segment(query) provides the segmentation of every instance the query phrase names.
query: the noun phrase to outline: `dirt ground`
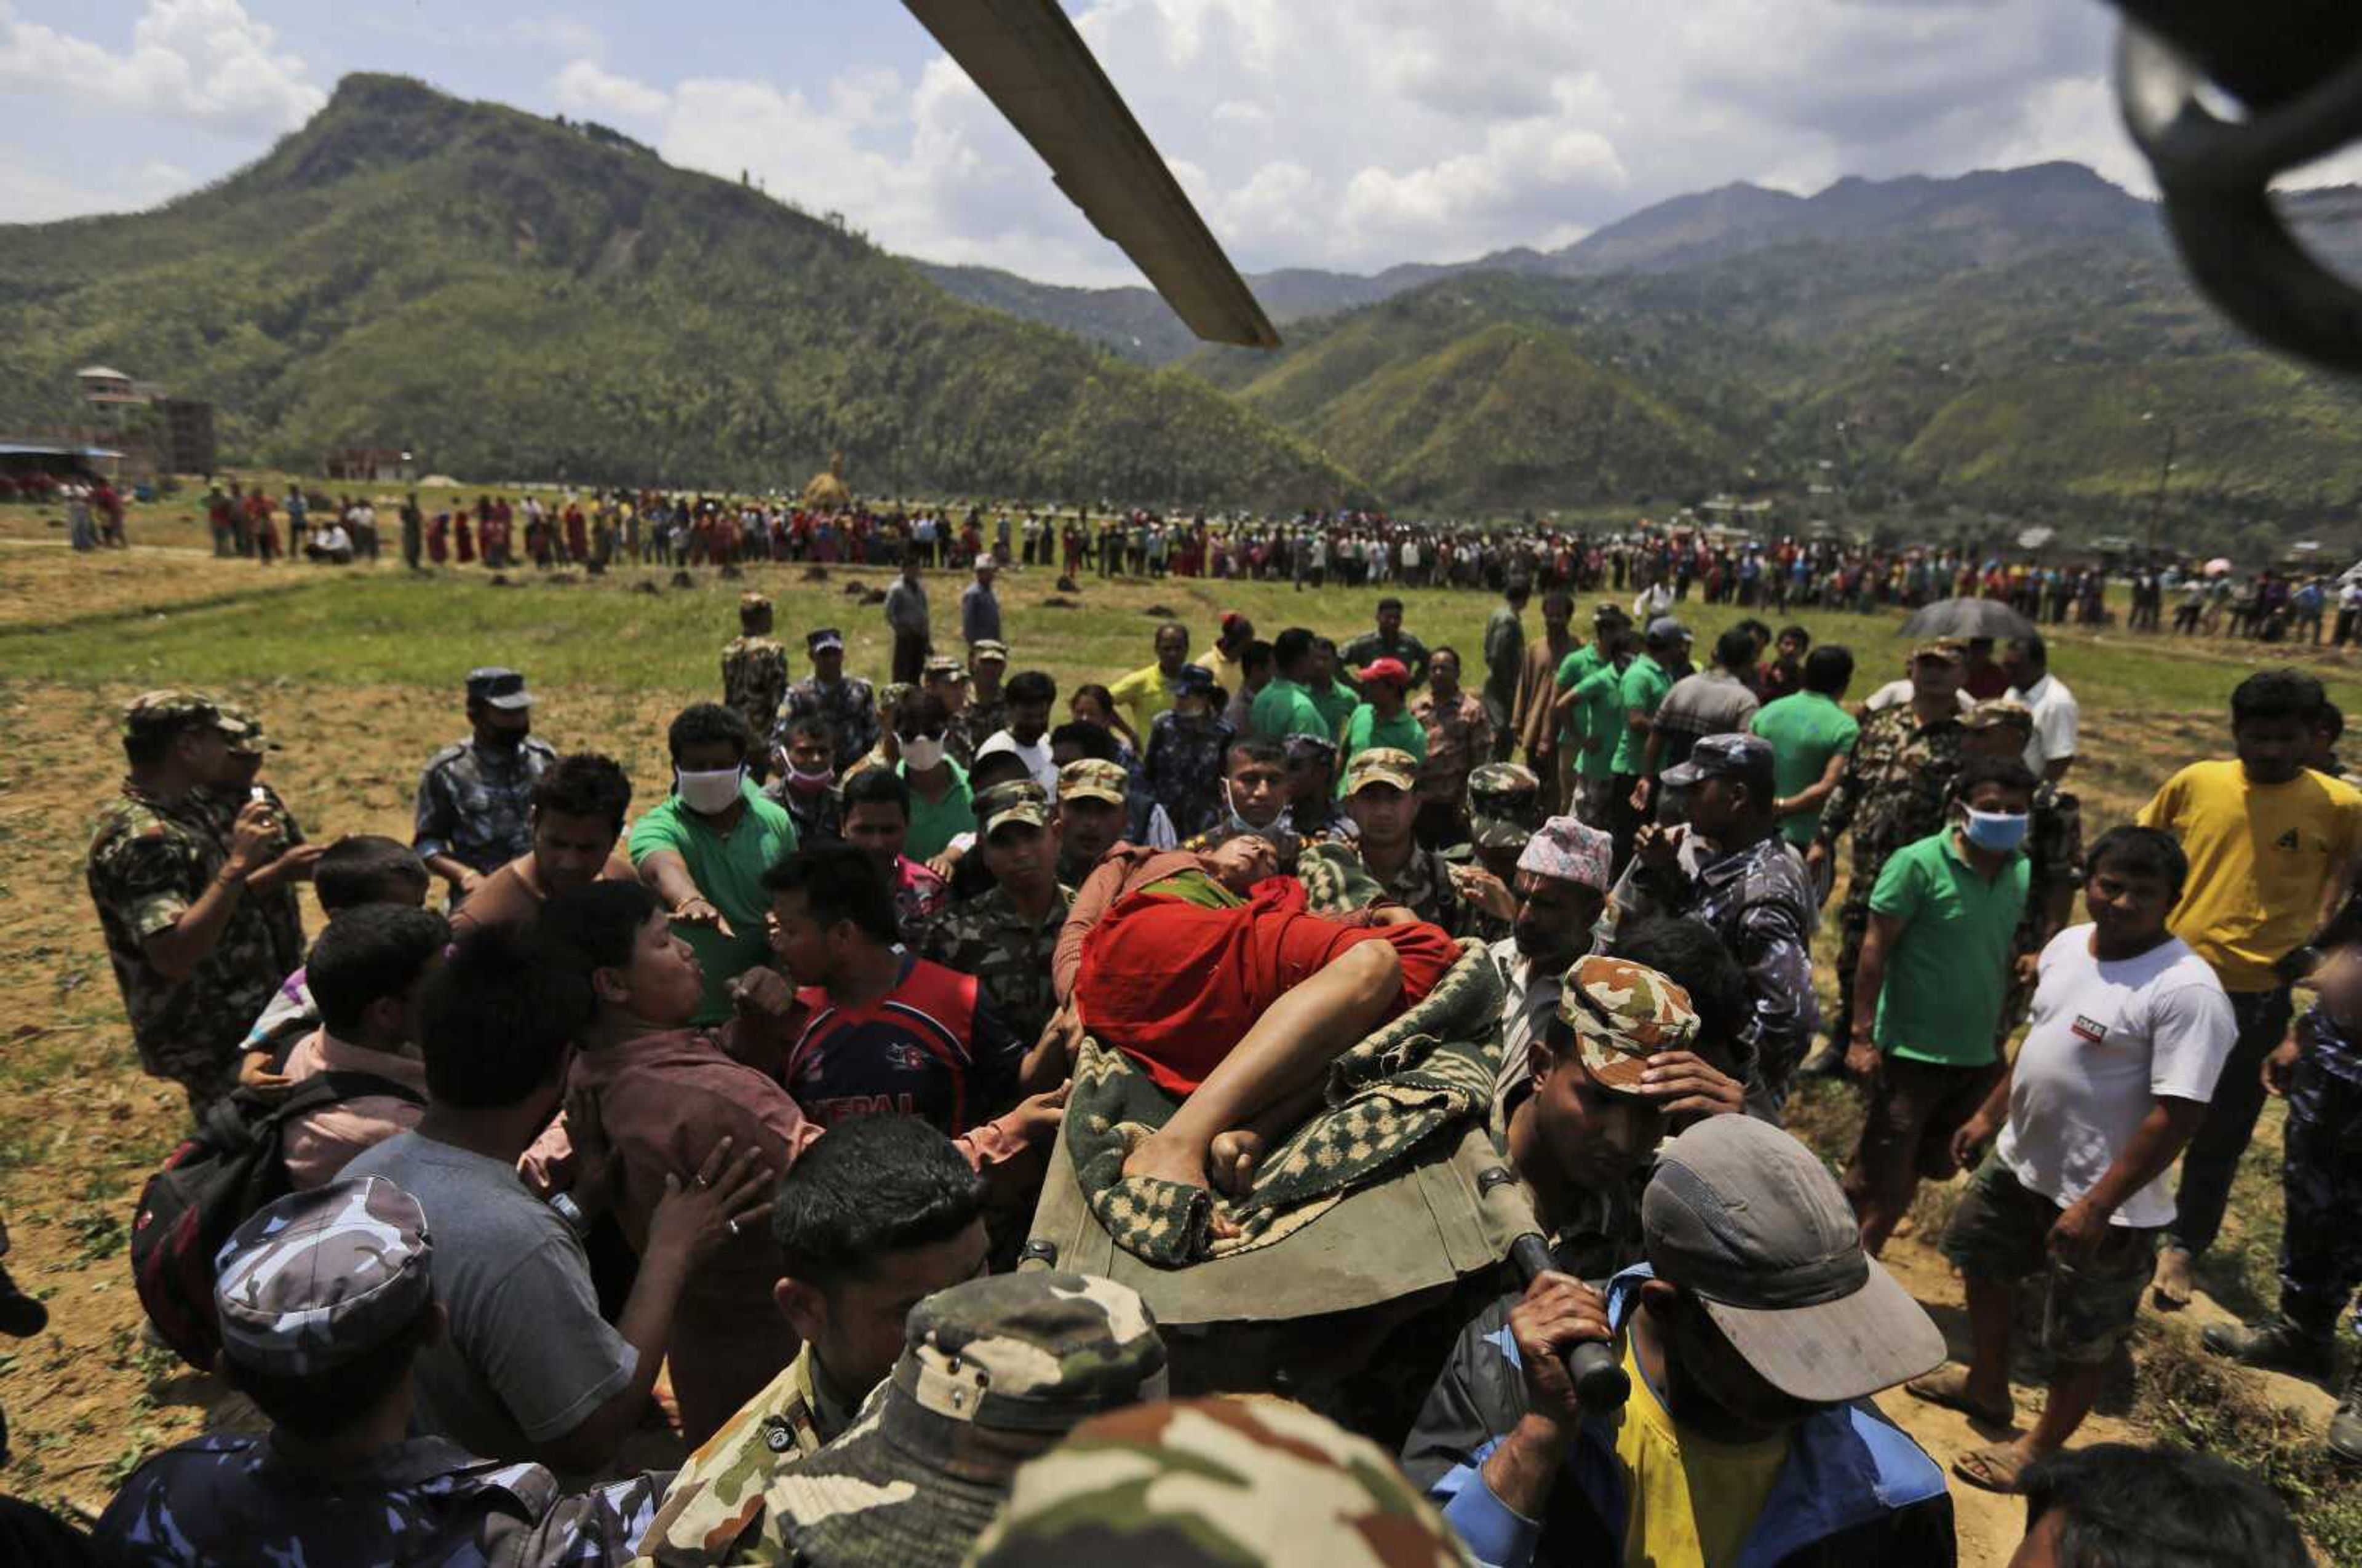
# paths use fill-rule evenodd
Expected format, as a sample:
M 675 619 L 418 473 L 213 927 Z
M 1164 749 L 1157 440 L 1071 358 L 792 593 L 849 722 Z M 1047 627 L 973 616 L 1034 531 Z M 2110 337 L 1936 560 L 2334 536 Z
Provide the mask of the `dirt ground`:
M 0 1210 L 14 1235 L 8 1267 L 52 1309 L 51 1331 L 29 1342 L 0 1342 L 0 1405 L 7 1410 L 17 1460 L 0 1477 L 6 1490 L 93 1514 L 145 1453 L 204 1430 L 251 1425 L 250 1407 L 141 1341 L 124 1231 L 139 1184 L 171 1149 L 185 1119 L 182 1098 L 139 1075 L 82 877 L 87 822 L 120 778 L 116 723 L 122 701 L 147 682 L 0 683 L 0 944 L 17 960 L 0 968 Z M 267 773 L 315 837 L 372 830 L 407 838 L 416 769 L 433 750 L 464 733 L 457 697 L 409 686 L 358 686 L 321 694 L 259 687 L 223 693 L 253 705 L 287 744 Z M 251 591 L 259 569 L 189 552 L 166 577 L 107 560 L 75 562 L 17 547 L 0 556 L 0 624 L 47 624 L 112 608 L 193 602 L 226 591 Z M 2214 714 L 2103 712 L 2087 714 L 2089 767 L 2077 774 L 2090 812 L 2117 821 L 2143 799 L 2164 769 L 2219 745 Z M 545 692 L 546 732 L 559 743 L 596 735 L 640 780 L 663 778 L 662 734 L 679 693 L 559 689 Z M 1923 1235 L 1895 1241 L 1888 1263 L 1937 1317 L 1958 1351 L 1967 1344 L 1959 1284 Z M 1964 1565 L 2001 1568 L 2022 1532 L 2022 1505 L 1956 1485 Z M 1882 1403 L 1944 1463 L 1991 1434 L 1896 1392 Z M 2300 1406 L 2316 1430 L 2327 1419 L 2328 1397 L 2309 1386 L 2272 1377 L 2258 1381 L 2273 1398 Z M 2141 1437 L 2117 1404 L 2087 1427 L 2082 1441 Z M 2229 1315 L 2204 1297 L 2186 1319 Z M 2021 1411 L 2036 1408 L 2039 1388 L 2020 1388 Z

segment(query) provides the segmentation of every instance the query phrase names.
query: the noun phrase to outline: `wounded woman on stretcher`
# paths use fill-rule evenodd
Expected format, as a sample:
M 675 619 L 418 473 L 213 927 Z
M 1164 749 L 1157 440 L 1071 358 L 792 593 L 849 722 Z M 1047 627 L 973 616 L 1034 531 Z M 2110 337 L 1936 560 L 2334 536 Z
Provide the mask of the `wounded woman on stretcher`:
M 1085 1029 L 1138 1063 L 1167 1091 L 1187 1097 L 1167 1123 L 1131 1151 L 1123 1173 L 1241 1195 L 1264 1153 L 1319 1104 L 1326 1068 L 1343 1052 L 1425 998 L 1460 957 L 1459 945 L 1440 928 L 1391 903 L 1334 918 L 1308 911 L 1302 882 L 1275 875 L 1276 853 L 1262 839 L 1241 836 L 1194 860 L 1164 856 L 1146 869 L 1154 877 L 1124 894 L 1086 938 L 1075 999 Z

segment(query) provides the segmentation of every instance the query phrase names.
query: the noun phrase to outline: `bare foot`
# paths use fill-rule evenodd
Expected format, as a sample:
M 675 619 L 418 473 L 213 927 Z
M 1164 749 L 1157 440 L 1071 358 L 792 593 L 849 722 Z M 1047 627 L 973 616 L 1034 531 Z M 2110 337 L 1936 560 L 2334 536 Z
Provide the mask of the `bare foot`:
M 1123 1162 L 1122 1174 L 1125 1177 L 1149 1177 L 1200 1188 L 1210 1188 L 1205 1152 L 1186 1146 L 1160 1133 L 1148 1136 L 1133 1148 Z
M 2192 1255 L 2184 1248 L 2169 1246 L 2160 1252 L 2152 1291 L 2154 1303 L 2159 1309 L 2175 1310 L 2189 1306 L 2193 1293 Z
M 1209 1163 L 1215 1189 L 1235 1199 L 1246 1196 L 1267 1147 L 1262 1134 L 1248 1129 L 1238 1129 L 1216 1136 L 1209 1149 Z

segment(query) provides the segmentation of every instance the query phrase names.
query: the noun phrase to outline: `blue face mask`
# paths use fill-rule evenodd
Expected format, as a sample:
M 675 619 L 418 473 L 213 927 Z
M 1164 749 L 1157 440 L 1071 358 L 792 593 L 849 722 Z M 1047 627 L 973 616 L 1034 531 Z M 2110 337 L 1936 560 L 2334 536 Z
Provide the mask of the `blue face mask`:
M 1965 812 L 1964 834 L 1970 843 L 1981 849 L 1995 853 L 2010 853 L 2022 845 L 2029 831 L 2030 818 L 2026 813 L 1985 812 L 1969 809 Z

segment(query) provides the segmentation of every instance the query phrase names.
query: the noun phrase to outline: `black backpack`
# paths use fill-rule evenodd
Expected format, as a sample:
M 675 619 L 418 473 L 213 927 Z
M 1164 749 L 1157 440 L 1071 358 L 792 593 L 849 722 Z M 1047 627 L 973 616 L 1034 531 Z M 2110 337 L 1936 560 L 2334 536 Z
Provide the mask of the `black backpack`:
M 218 1254 L 238 1225 L 265 1205 L 292 1190 L 281 1151 L 283 1130 L 292 1120 L 348 1099 L 380 1095 L 423 1106 L 423 1097 L 403 1085 L 363 1072 L 326 1072 L 305 1079 L 275 1103 L 239 1092 L 210 1110 L 195 1135 L 181 1143 L 142 1190 L 127 1245 L 138 1294 L 148 1317 L 164 1342 L 192 1365 L 210 1373 L 220 1347 L 213 1297 Z

